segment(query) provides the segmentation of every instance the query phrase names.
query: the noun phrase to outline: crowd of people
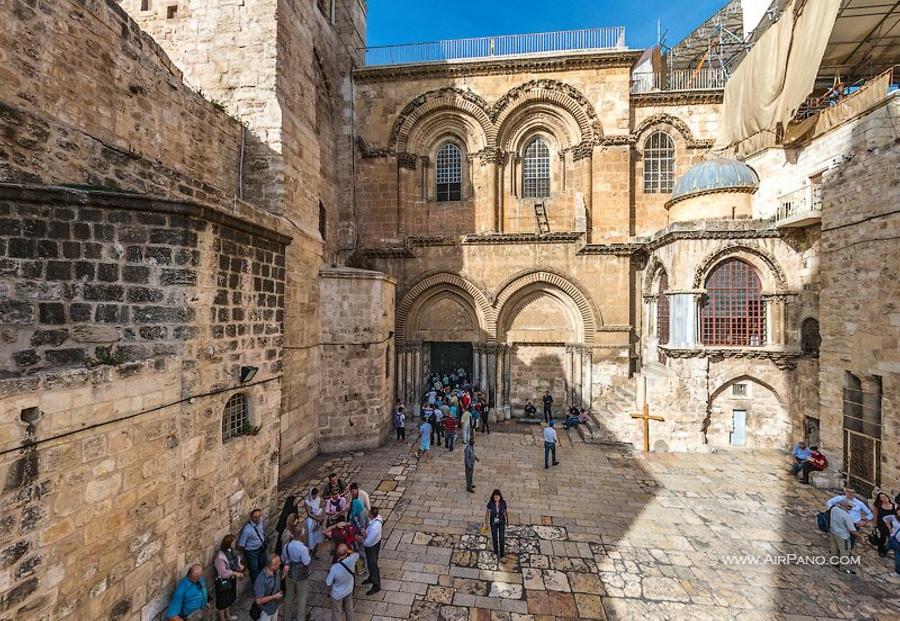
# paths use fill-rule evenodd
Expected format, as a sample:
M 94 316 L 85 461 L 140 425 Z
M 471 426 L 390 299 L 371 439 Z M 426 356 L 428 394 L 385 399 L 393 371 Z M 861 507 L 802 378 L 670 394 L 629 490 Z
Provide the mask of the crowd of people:
M 829 499 L 824 510 L 817 517 L 820 529 L 829 533 L 832 557 L 843 571 L 853 574 L 859 563 L 858 545 L 866 531 L 870 529 L 866 539 L 871 546 L 877 549 L 879 556 L 883 558 L 893 551 L 895 572 L 900 575 L 900 492 L 893 498 L 884 491 L 876 490 L 870 504 L 856 495 L 856 490 L 847 486 L 842 493 Z M 810 484 L 809 476 L 811 472 L 824 471 L 829 462 L 816 446 L 808 446 L 806 442 L 801 440 L 793 448 L 790 470 L 804 484 Z
M 274 548 L 266 534 L 266 524 L 261 509 L 253 509 L 237 536 L 229 534 L 224 537 L 213 563 L 215 575 L 212 602 L 201 564 L 195 564 L 177 584 L 165 616 L 172 621 L 190 621 L 203 618 L 213 604 L 219 621 L 238 619 L 231 611 L 239 593 L 238 582 L 245 577 L 252 600 L 249 616 L 256 621 L 304 621 L 310 618 L 308 599 L 312 560 L 319 558 L 319 549 L 326 540 L 330 542 L 331 566 L 324 583 L 329 588 L 333 621 L 353 620 L 354 589 L 360 576 L 365 576 L 361 583 L 370 587 L 366 594 L 373 595 L 381 590 L 379 555 L 383 530 L 383 520 L 377 507 L 371 505 L 368 494 L 354 482 L 347 485 L 333 472 L 321 492 L 314 487 L 302 498 L 288 496 L 274 531 Z

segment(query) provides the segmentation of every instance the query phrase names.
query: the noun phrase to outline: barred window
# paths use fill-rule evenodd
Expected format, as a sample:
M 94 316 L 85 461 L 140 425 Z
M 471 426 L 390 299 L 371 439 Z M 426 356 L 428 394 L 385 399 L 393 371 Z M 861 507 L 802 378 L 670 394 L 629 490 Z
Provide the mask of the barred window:
M 668 280 L 667 273 L 663 270 L 660 274 L 658 290 L 657 305 L 657 337 L 659 345 L 666 345 L 669 340 L 669 296 L 665 294 L 668 289 Z
M 804 354 L 818 356 L 820 348 L 821 342 L 819 323 L 815 318 L 808 318 L 801 324 L 801 349 Z
M 437 153 L 436 164 L 436 197 L 438 202 L 457 201 L 461 200 L 462 172 L 462 156 L 459 148 L 450 142 L 442 144 Z
M 671 193 L 673 187 L 674 173 L 674 158 L 675 152 L 674 143 L 668 135 L 660 130 L 651 134 L 645 142 L 643 158 L 644 166 L 644 193 Z
M 743 346 L 761 346 L 765 344 L 765 306 L 761 296 L 761 286 L 759 278 L 754 269 L 747 263 L 738 259 L 728 259 L 718 265 L 708 277 L 706 283 L 707 295 L 701 310 L 701 339 L 703 344 L 710 345 Z
M 222 434 L 223 442 L 229 439 L 242 435 L 244 431 L 244 427 L 249 424 L 249 409 L 247 399 L 244 394 L 235 394 L 230 397 L 225 406 L 222 419 Z
M 523 181 L 523 198 L 541 198 L 550 196 L 550 152 L 545 142 L 540 138 L 534 138 L 527 146 L 524 152 Z

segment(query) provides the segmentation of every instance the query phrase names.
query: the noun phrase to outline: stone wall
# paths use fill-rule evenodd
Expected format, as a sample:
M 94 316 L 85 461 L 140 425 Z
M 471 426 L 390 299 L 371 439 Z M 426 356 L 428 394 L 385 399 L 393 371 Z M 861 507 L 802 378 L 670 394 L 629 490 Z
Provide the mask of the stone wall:
M 319 358 L 324 381 L 319 399 L 318 434 L 320 451 L 333 451 L 378 446 L 390 431 L 394 390 L 394 307 L 396 282 L 380 273 L 347 268 L 331 268 L 322 270 L 320 282 L 323 323 Z
M 4 378 L 0 383 L 0 409 L 10 415 L 1 423 L 3 487 L 0 542 L 9 560 L 3 568 L 3 609 L 17 617 L 73 619 L 137 616 L 151 620 L 163 608 L 174 580 L 193 562 L 209 563 L 218 539 L 241 522 L 252 506 L 271 507 L 278 474 L 278 441 L 281 386 L 285 236 L 198 205 L 125 194 L 0 185 L 0 213 L 4 215 L 2 309 Z M 248 434 L 223 441 L 222 415 L 226 401 L 240 393 L 249 400 Z M 258 367 L 257 377 L 243 386 L 237 375 L 242 365 Z
M 172 20 L 161 8 L 142 13 L 139 0 L 121 0 L 121 4 L 160 44 L 183 71 L 189 83 L 216 101 L 247 126 L 244 168 L 249 178 L 243 189 L 245 198 L 275 213 L 283 214 L 291 227 L 293 239 L 287 255 L 285 356 L 286 386 L 282 416 L 281 464 L 284 477 L 317 453 L 316 415 L 321 383 L 318 343 L 320 315 L 318 273 L 323 264 L 331 265 L 355 243 L 353 175 L 339 173 L 353 168 L 350 70 L 361 63 L 361 50 L 365 45 L 365 1 L 344 2 L 330 19 L 314 1 L 250 0 L 239 2 L 209 2 L 202 0 L 181 0 Z
M 15 0 L 0 7 L 0 21 L 6 25 L 0 34 L 0 47 L 4 52 L 0 98 L 0 181 L 69 183 L 166 195 L 206 201 L 234 194 L 239 186 L 241 125 L 181 82 L 181 74 L 158 45 L 112 2 L 83 3 L 72 0 L 30 2 Z M 65 31 L 56 27 L 65 22 Z
M 820 383 L 822 445 L 833 464 L 840 469 L 843 449 L 843 399 L 842 392 L 844 373 L 849 372 L 864 380 L 864 390 L 871 393 L 874 378 L 880 378 L 883 397 L 881 403 L 881 486 L 887 490 L 900 487 L 900 418 L 896 397 L 900 388 L 900 318 L 896 303 L 900 296 L 900 258 L 896 232 L 900 223 L 897 207 L 900 202 L 900 186 L 896 174 L 900 160 L 896 131 L 900 109 L 897 98 L 892 96 L 885 104 L 849 124 L 849 158 L 824 182 L 823 191 L 820 319 L 822 336 Z

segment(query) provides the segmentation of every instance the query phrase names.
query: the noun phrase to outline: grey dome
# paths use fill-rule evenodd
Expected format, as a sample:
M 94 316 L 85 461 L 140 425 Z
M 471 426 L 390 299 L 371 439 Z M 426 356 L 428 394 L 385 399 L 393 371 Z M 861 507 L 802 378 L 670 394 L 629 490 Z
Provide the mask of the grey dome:
M 758 186 L 759 180 L 757 175 L 749 166 L 735 159 L 718 158 L 703 161 L 687 170 L 675 183 L 671 198 L 672 200 L 711 190 L 733 189 L 742 190 L 755 190 Z

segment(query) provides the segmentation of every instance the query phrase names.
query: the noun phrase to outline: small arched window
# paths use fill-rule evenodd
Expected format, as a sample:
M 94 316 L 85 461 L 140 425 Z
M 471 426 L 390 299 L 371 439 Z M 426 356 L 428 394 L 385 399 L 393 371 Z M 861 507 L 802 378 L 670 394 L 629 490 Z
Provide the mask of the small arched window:
M 668 289 L 668 277 L 664 269 L 660 273 L 658 288 L 657 307 L 656 319 L 657 323 L 657 340 L 660 345 L 666 345 L 669 340 L 669 298 L 666 292 Z
M 673 140 L 664 132 L 658 131 L 651 134 L 644 143 L 643 161 L 644 165 L 644 193 L 672 193 L 674 178 L 674 163 L 675 149 Z
M 459 147 L 449 142 L 443 144 L 438 150 L 436 158 L 436 200 L 440 202 L 457 201 L 461 200 L 462 174 L 462 157 Z
M 525 148 L 523 159 L 523 198 L 542 198 L 550 196 L 550 151 L 544 140 L 538 137 L 533 139 Z
M 821 341 L 819 322 L 813 318 L 806 318 L 801 325 L 801 349 L 804 354 L 815 356 L 819 356 Z
M 707 295 L 701 310 L 701 342 L 706 345 L 745 346 L 761 346 L 765 344 L 765 307 L 761 295 L 761 286 L 759 278 L 753 267 L 741 260 L 732 258 L 722 262 L 711 272 L 706 281 Z
M 222 436 L 223 442 L 229 439 L 242 435 L 244 432 L 245 427 L 249 425 L 249 408 L 247 399 L 244 394 L 234 394 L 228 400 L 223 411 L 222 424 Z

